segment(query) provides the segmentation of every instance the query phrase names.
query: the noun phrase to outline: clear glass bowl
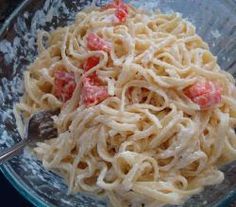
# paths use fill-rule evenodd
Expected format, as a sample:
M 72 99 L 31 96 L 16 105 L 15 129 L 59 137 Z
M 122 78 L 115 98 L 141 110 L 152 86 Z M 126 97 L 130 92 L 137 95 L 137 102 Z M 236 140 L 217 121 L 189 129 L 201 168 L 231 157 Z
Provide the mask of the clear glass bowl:
M 16 128 L 15 121 L 12 111 L 13 104 L 17 101 L 22 94 L 23 89 L 22 85 L 22 74 L 28 64 L 32 62 L 37 54 L 35 41 L 37 30 L 42 29 L 50 30 L 58 26 L 63 26 L 73 21 L 75 14 L 85 6 L 92 3 L 91 1 L 81 0 L 40 0 L 36 1 L 30 0 L 25 0 L 5 23 L 0 32 L 0 140 L 0 149 L 12 145 L 20 139 L 19 135 Z M 212 52 L 218 56 L 218 61 L 221 67 L 236 76 L 236 2 L 232 0 L 150 0 L 146 1 L 142 0 L 132 0 L 131 3 L 135 6 L 149 9 L 159 9 L 165 12 L 179 12 L 196 26 L 197 32 L 209 45 Z M 85 193 L 79 193 L 75 195 L 67 195 L 67 188 L 62 179 L 53 173 L 44 169 L 39 161 L 28 152 L 26 150 L 22 155 L 13 159 L 1 167 L 2 171 L 12 184 L 17 188 L 19 192 L 36 206 L 60 206 L 67 207 L 78 206 L 99 207 L 108 206 L 107 201 Z M 200 194 L 193 197 L 186 202 L 184 206 L 188 207 L 195 206 L 228 206 L 234 200 L 236 200 L 236 162 L 222 168 L 225 173 L 225 181 L 220 185 L 208 187 Z M 100 0 L 96 1 L 97 6 L 103 4 L 107 1 Z

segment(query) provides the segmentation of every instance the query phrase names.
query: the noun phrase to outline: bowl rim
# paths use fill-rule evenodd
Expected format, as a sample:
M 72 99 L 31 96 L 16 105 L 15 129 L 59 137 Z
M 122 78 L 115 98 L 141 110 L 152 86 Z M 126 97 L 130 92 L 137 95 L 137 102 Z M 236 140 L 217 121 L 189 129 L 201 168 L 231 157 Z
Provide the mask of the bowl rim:
M 1 165 L 0 169 L 4 176 L 15 189 L 27 200 L 32 204 L 35 206 L 40 207 L 46 207 L 50 206 L 54 207 L 55 206 L 48 203 L 47 202 L 47 201 L 41 199 L 39 195 L 38 195 L 34 192 L 23 182 L 21 180 L 17 174 L 12 170 L 8 163 Z
M 49 204 L 47 200 L 42 199 L 39 195 L 30 189 L 12 169 L 12 168 L 9 163 L 6 163 L 0 166 L 0 170 L 4 176 L 9 182 L 19 193 L 21 195 L 32 204 L 35 206 L 40 207 L 48 207 L 48 206 L 52 207 L 56 207 L 55 205 L 51 204 Z M 17 16 L 21 11 L 25 7 L 33 0 L 23 0 L 19 5 L 10 15 L 4 22 L 0 30 L 0 40 L 3 39 L 4 34 L 7 32 L 8 28 L 14 21 Z M 216 203 L 213 207 L 223 207 L 231 205 L 235 200 L 236 202 L 236 187 L 235 189 L 231 191 L 224 197 Z M 236 6 L 236 2 L 231 3 L 235 3 L 235 7 Z
M 29 0 L 25 0 L 23 1 L 17 6 L 4 22 L 0 29 L 0 38 L 2 38 L 5 33 L 5 31 L 6 33 L 9 26 L 10 25 L 12 24 L 14 20 L 23 8 L 27 6 L 27 4 L 31 1 Z

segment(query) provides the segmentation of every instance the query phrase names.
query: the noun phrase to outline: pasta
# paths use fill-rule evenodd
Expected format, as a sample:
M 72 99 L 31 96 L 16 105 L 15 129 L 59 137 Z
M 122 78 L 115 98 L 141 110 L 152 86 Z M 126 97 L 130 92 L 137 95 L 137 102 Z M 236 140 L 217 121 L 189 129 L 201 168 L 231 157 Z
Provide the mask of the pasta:
M 236 93 L 233 76 L 219 68 L 216 58 L 210 52 L 207 44 L 196 34 L 194 26 L 177 14 L 150 13 L 139 10 L 120 1 L 116 1 L 101 8 L 87 8 L 78 13 L 74 24 L 48 32 L 41 32 L 38 39 L 39 56 L 24 74 L 25 94 L 15 108 L 19 131 L 23 126 L 19 118 L 22 114 L 25 119 L 32 114 L 42 110 L 53 110 L 60 109 L 59 115 L 53 117 L 58 131 L 58 137 L 38 143 L 34 151 L 45 167 L 60 174 L 65 180 L 71 193 L 81 191 L 94 192 L 108 196 L 112 206 L 118 207 L 131 206 L 161 206 L 167 204 L 181 204 L 192 195 L 200 192 L 204 186 L 218 184 L 224 179 L 224 174 L 217 168 L 236 159 L 236 136 L 234 130 L 236 123 Z

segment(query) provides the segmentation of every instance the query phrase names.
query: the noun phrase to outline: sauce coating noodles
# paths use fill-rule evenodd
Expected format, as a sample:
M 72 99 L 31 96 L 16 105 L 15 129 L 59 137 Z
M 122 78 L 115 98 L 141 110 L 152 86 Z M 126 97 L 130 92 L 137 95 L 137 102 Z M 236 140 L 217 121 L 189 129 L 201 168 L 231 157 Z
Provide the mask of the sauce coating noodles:
M 68 184 L 70 192 L 86 191 L 106 194 L 114 207 L 135 206 L 159 206 L 167 204 L 181 204 L 192 195 L 200 192 L 204 186 L 221 183 L 225 176 L 217 167 L 236 159 L 236 138 L 234 130 L 236 123 L 236 96 L 233 76 L 220 69 L 207 44 L 197 35 L 193 26 L 178 14 L 146 13 L 125 5 L 121 2 L 122 6 L 112 5 L 102 8 L 87 9 L 79 12 L 73 24 L 39 36 L 39 56 L 24 74 L 25 94 L 15 108 L 18 126 L 23 126 L 20 122 L 20 113 L 26 118 L 37 111 L 61 109 L 60 114 L 54 117 L 59 136 L 38 144 L 34 150 L 45 167 L 60 174 Z M 42 40 L 48 38 L 46 47 Z

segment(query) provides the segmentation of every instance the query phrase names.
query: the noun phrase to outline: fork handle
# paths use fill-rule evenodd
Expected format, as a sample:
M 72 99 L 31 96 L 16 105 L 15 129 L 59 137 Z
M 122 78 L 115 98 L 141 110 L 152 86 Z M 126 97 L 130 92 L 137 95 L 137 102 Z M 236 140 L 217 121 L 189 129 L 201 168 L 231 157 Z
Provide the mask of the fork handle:
M 22 139 L 22 140 L 13 146 L 8 148 L 4 150 L 0 154 L 0 165 L 3 164 L 10 159 L 17 155 L 21 153 L 23 149 L 29 141 L 28 139 Z

